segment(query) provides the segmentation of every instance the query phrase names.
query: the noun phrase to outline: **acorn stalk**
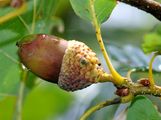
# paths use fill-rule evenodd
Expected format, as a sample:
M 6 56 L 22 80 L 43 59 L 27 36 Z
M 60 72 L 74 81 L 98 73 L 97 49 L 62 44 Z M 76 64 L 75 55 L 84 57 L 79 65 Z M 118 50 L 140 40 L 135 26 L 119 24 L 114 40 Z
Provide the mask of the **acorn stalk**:
M 28 69 L 41 78 L 50 82 L 58 84 L 59 87 L 65 90 L 69 91 L 73 91 L 85 88 L 90 85 L 94 83 L 100 82 L 111 81 L 112 77 L 106 73 L 105 73 L 103 69 L 100 65 L 100 63 L 94 52 L 86 45 L 84 43 L 73 40 L 67 41 L 61 38 L 55 36 L 43 34 L 38 34 L 34 35 L 30 35 L 25 37 L 20 41 L 17 44 L 18 48 L 19 46 L 18 53 L 21 61 Z

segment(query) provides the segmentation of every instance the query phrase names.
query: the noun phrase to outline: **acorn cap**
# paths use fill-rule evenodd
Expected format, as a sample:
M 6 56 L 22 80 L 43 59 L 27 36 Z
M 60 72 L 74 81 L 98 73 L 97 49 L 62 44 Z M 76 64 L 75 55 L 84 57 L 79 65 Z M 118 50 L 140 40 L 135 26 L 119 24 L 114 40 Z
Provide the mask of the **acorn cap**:
M 101 66 L 100 68 L 100 63 L 94 52 L 86 45 L 84 43 L 73 40 L 68 42 L 68 47 L 65 52 L 63 59 L 61 70 L 59 75 L 59 79 L 58 83 L 60 87 L 68 91 L 73 91 L 84 88 L 92 84 L 93 83 L 97 83 L 97 81 L 101 78 L 104 73 L 104 72 Z
M 49 35 L 39 34 L 37 35 L 31 35 L 24 38 L 17 44 L 19 47 L 18 54 L 23 64 L 34 73 L 40 77 L 46 80 L 51 82 L 56 83 L 63 89 L 69 91 L 73 91 L 85 88 L 93 83 L 97 83 L 104 73 L 105 73 L 100 65 L 100 63 L 94 52 L 86 45 L 84 43 L 73 40 L 69 41 L 64 40 L 64 39 Z

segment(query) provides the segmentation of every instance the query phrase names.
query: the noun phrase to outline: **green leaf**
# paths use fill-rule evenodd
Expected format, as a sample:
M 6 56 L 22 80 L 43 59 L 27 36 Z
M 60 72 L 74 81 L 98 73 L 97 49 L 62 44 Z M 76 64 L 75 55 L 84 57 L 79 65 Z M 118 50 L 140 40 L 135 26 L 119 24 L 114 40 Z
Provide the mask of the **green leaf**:
M 6 48 L 0 49 L 0 77 L 1 75 L 0 84 L 0 93 L 8 94 L 12 94 L 16 95 L 19 88 L 20 73 L 19 66 L 17 62 L 18 62 L 17 59 L 16 50 L 16 46 L 12 45 L 7 45 L 9 46 L 4 47 Z
M 1 102 L 0 100 L 0 111 L 1 115 L 0 116 L 0 120 L 12 120 L 14 117 L 15 108 L 16 102 L 16 97 L 8 97 L 4 98 Z
M 10 66 L 12 67 L 8 67 L 8 71 L 6 73 L 5 77 L 1 80 L 0 89 L 0 93 L 15 94 L 15 96 L 17 92 L 19 87 L 19 79 L 20 81 L 19 75 L 19 71 L 18 66 L 14 65 Z
M 139 96 L 135 97 L 130 106 L 128 110 L 127 116 L 127 120 L 161 120 L 161 117 L 157 111 L 153 104 L 148 98 L 142 96 Z
M 95 0 L 95 4 L 94 2 L 95 6 L 96 15 L 98 20 L 98 21 L 100 24 L 104 22 L 108 19 L 111 14 L 113 10 L 116 5 L 116 0 Z
M 98 21 L 100 24 L 106 21 L 109 17 L 116 4 L 116 0 L 94 0 L 94 4 L 96 16 Z M 90 6 L 90 0 L 70 0 L 72 7 L 77 15 L 86 20 L 91 21 L 92 21 Z
M 69 106 L 69 104 L 73 101 L 71 100 L 72 96 L 70 94 L 62 90 L 55 85 L 50 83 L 46 83 L 45 81 L 45 84 L 42 84 L 34 88 L 27 96 L 24 103 L 23 114 L 23 120 L 48 120 L 51 116 L 53 119 L 59 114 L 65 112 Z
M 146 53 L 157 52 L 161 52 L 161 36 L 159 34 L 155 33 L 149 33 L 151 34 L 146 34 L 144 37 L 144 43 L 142 45 L 143 51 Z
M 5 8 L 0 8 L 0 12 L 1 10 L 0 15 L 1 16 L 2 16 L 16 9 L 12 8 L 13 7 L 7 7 L 4 9 Z

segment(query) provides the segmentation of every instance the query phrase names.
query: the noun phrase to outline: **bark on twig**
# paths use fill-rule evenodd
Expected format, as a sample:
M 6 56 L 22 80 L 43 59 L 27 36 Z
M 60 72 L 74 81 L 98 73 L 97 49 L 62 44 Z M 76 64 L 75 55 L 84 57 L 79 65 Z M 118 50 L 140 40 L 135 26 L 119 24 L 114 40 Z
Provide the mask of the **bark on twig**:
M 161 21 L 161 3 L 157 2 L 153 0 L 118 0 L 118 1 L 128 4 L 132 6 L 137 7 L 137 8 L 147 12 L 151 14 L 156 18 Z

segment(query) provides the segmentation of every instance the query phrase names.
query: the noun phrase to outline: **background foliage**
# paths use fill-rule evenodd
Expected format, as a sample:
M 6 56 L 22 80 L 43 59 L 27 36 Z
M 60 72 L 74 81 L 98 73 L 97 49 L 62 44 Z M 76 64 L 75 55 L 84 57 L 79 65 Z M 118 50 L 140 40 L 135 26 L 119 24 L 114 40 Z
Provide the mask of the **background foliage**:
M 33 0 L 28 0 L 27 3 L 28 8 L 24 14 L 8 21 L 0 25 L 0 102 L 0 120 L 10 120 L 16 117 L 16 112 L 17 102 L 19 99 L 20 77 L 21 71 L 17 54 L 16 42 L 24 36 L 30 34 L 44 33 L 57 35 L 66 39 L 74 39 L 85 42 L 89 46 L 95 51 L 96 51 L 103 64 L 105 69 L 107 69 L 97 43 L 94 31 L 91 24 L 87 21 L 91 19 L 89 10 L 87 13 L 80 5 L 88 7 L 88 2 L 80 2 L 80 0 L 47 0 L 36 0 L 36 5 Z M 77 120 L 84 111 L 89 107 L 109 98 L 113 98 L 115 89 L 111 83 L 94 85 L 86 89 L 72 93 L 66 92 L 62 90 L 55 85 L 42 80 L 31 73 L 29 73 L 29 77 L 26 82 L 23 103 L 24 101 L 22 114 L 23 120 L 65 120 Z M 160 47 L 160 38 L 161 32 L 159 32 L 160 26 L 156 27 L 154 26 L 148 29 L 143 25 L 141 29 L 128 27 L 121 28 L 109 27 L 113 25 L 104 23 L 102 31 L 105 44 L 115 66 L 123 76 L 131 67 L 138 67 L 147 66 L 150 56 L 145 55 L 140 48 L 144 38 L 146 42 L 143 44 L 145 52 L 150 52 L 155 50 L 146 50 L 146 47 L 150 44 L 149 39 L 155 39 Z M 152 97 L 142 97 L 140 96 L 135 98 L 131 105 L 117 105 L 111 106 L 93 114 L 89 119 L 92 120 L 109 120 L 116 119 L 119 117 L 123 119 L 127 114 L 127 120 L 133 120 L 131 119 L 140 120 L 134 117 L 140 116 L 143 120 L 147 115 L 151 115 L 154 117 L 148 117 L 147 120 L 157 120 L 161 119 L 160 116 L 161 104 L 160 99 Z M 98 13 L 98 18 L 100 24 L 106 20 L 109 16 L 116 4 L 116 3 L 111 0 L 108 1 L 104 0 L 96 0 L 96 13 Z M 158 57 L 154 64 L 155 76 L 157 84 L 161 84 L 159 80 L 160 72 L 161 57 Z M 9 6 L 0 8 L 0 16 L 2 16 L 14 9 Z M 136 78 L 147 75 L 147 71 L 143 72 L 138 72 L 132 75 L 135 80 Z M 105 9 L 101 10 L 106 4 L 110 5 Z M 37 17 L 33 26 L 33 16 Z M 33 12 L 36 7 L 36 14 L 34 16 Z M 82 17 L 85 21 L 77 17 L 77 15 Z M 99 1 L 104 2 L 104 4 L 100 4 Z M 158 26 L 161 23 L 156 22 Z M 157 50 L 161 50 L 158 46 Z M 152 21 L 146 21 L 149 23 Z M 150 31 L 151 33 L 147 35 Z M 72 6 L 74 10 L 73 12 Z

